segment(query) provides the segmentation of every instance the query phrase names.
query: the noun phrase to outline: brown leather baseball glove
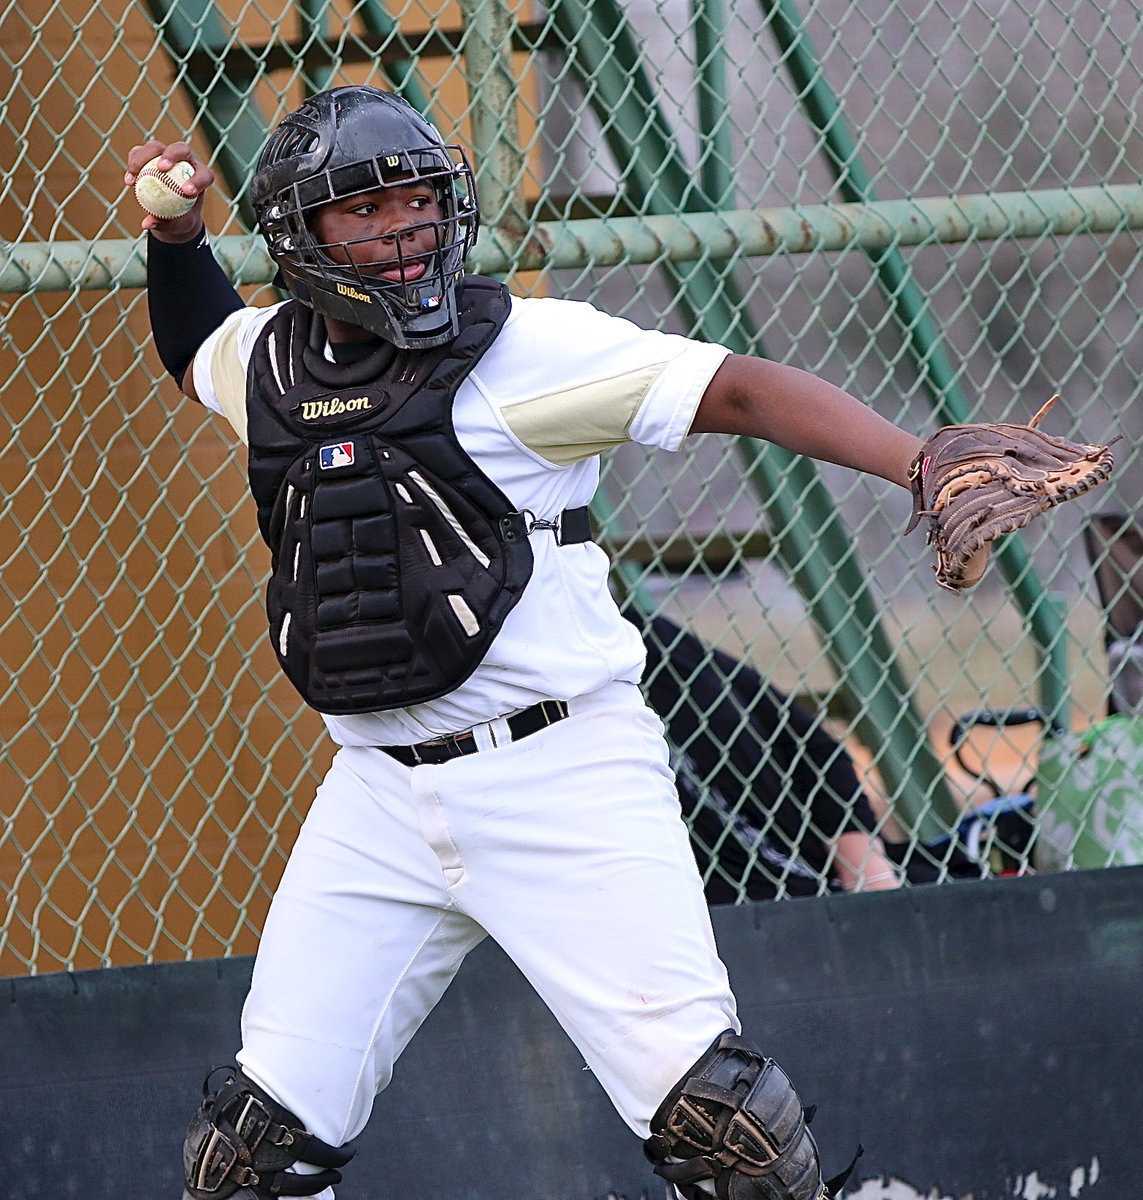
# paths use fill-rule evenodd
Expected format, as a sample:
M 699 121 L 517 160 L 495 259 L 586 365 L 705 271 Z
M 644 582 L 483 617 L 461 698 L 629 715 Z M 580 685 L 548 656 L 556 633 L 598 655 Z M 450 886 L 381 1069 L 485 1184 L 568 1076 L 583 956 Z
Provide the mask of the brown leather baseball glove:
M 927 544 L 935 546 L 938 560 L 934 567 L 938 584 L 956 592 L 974 586 L 983 576 L 993 540 L 1024 526 L 1051 507 L 1089 491 L 1108 479 L 1115 463 L 1109 447 L 1119 438 L 1101 446 L 1082 444 L 1044 433 L 1035 427 L 1058 400 L 1054 395 L 1026 425 L 1005 423 L 977 423 L 942 427 L 927 440 L 913 463 L 910 479 L 913 496 L 913 514 L 905 533 L 913 530 L 923 517 L 928 519 Z

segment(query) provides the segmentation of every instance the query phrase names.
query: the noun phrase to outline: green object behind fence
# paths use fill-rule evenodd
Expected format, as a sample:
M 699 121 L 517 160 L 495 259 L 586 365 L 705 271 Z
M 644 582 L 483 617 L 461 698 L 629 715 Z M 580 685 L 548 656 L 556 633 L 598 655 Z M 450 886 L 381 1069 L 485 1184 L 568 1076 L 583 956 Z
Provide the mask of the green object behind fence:
M 1037 805 L 1040 827 L 1039 866 L 1065 869 L 1131 865 L 1143 862 L 1143 715 L 1114 715 L 1094 724 L 1083 735 L 1065 734 L 1047 740 L 1040 752 L 1037 774 Z

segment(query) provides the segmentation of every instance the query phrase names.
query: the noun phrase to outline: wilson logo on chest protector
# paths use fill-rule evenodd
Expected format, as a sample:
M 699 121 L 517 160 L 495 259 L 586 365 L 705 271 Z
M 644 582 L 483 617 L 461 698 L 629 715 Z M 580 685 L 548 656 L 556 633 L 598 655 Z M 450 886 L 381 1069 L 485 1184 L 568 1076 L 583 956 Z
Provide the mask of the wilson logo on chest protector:
M 302 402 L 300 415 L 303 421 L 313 421 L 346 414 L 371 411 L 374 407 L 372 398 L 366 394 L 353 397 L 345 398 L 338 396 Z

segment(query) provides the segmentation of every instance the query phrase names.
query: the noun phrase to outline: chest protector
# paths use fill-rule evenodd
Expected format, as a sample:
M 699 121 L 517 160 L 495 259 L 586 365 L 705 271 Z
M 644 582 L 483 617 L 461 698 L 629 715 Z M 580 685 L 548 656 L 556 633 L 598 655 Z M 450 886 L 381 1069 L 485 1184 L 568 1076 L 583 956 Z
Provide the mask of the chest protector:
M 461 332 L 450 345 L 428 350 L 398 351 L 387 343 L 361 362 L 335 365 L 323 356 L 324 328 L 307 307 L 288 302 L 261 333 L 254 350 L 248 384 L 249 474 L 261 532 L 273 555 L 266 596 L 271 640 L 284 672 L 309 705 L 327 714 L 344 715 L 401 707 L 435 699 L 453 690 L 475 670 L 531 576 L 532 558 L 525 519 L 463 449 L 452 426 L 452 405 L 458 387 L 499 333 L 511 304 L 505 288 L 491 280 L 469 276 L 461 293 Z

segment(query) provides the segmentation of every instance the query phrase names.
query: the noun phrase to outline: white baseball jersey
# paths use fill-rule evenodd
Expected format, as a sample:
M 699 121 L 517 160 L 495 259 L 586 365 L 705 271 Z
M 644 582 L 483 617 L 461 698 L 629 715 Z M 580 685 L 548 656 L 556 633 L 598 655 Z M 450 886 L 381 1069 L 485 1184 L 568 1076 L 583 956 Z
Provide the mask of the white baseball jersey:
M 599 481 L 598 453 L 629 440 L 674 451 L 683 443 L 706 385 L 729 352 L 726 348 L 644 329 L 579 302 L 515 298 L 503 330 L 458 391 L 453 419 L 461 444 L 517 508 L 551 520 L 563 510 L 588 505 Z M 460 731 L 548 699 L 567 699 L 592 692 L 613 680 L 639 681 L 644 654 L 638 632 L 620 617 L 608 591 L 608 559 L 594 543 L 558 547 L 552 535 L 541 531 L 531 537 L 534 560 L 533 576 L 480 666 L 466 682 L 444 698 L 405 709 L 364 715 L 324 718 L 333 738 L 342 745 L 406 744 Z M 194 365 L 196 391 L 205 405 L 224 414 L 244 441 L 246 422 L 246 373 L 255 339 L 276 308 L 237 311 L 200 349 Z
M 400 1054 L 474 946 L 488 933 L 505 949 L 571 1037 L 624 1120 L 640 1138 L 669 1089 L 722 1031 L 740 1027 L 676 795 L 661 724 L 637 689 L 645 655 L 638 631 L 621 617 L 608 589 L 608 560 L 594 543 L 559 546 L 549 531 L 533 533 L 534 573 L 478 670 L 442 700 L 383 713 L 325 719 L 341 746 L 311 806 L 270 907 L 243 1016 L 240 1061 L 244 1071 L 330 1144 L 340 1145 L 360 1133 Z M 516 506 L 545 519 L 589 503 L 598 483 L 598 453 L 628 439 L 673 451 L 685 438 L 700 398 L 728 350 L 638 328 L 579 302 L 514 299 L 508 322 L 454 397 L 454 424 L 462 446 Z M 197 394 L 245 435 L 246 372 L 257 335 L 273 310 L 245 309 L 233 315 L 199 350 L 194 367 Z M 380 748 L 472 729 L 477 752 L 442 763 L 406 767 Z M 569 716 L 535 733 L 512 741 L 505 716 L 546 699 L 566 700 Z

